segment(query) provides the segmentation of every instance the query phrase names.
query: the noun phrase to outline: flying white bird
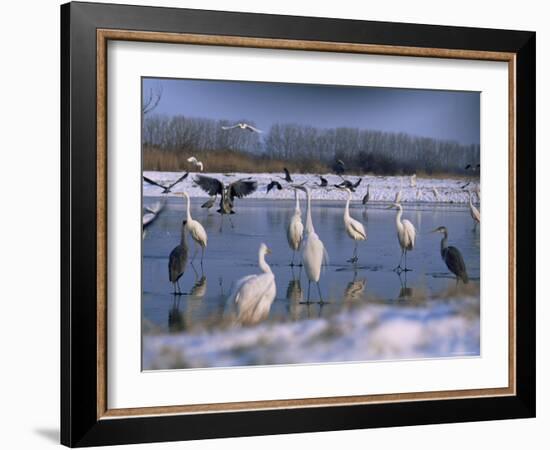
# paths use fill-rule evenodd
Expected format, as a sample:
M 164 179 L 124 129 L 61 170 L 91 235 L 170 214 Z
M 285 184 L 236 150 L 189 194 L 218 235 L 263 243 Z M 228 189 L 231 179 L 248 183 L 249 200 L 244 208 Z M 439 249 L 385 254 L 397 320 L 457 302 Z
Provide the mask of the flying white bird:
M 355 243 L 353 255 L 348 261 L 349 262 L 356 263 L 358 259 L 357 252 L 358 241 L 363 241 L 367 239 L 367 233 L 362 223 L 355 219 L 350 216 L 349 210 L 349 206 L 352 196 L 351 190 L 347 188 L 343 188 L 348 194 L 346 202 L 343 219 L 345 228 L 348 235 Z
M 473 205 L 472 200 L 472 192 L 468 190 L 470 214 L 474 222 L 474 231 L 476 227 L 477 226 L 475 225 L 480 223 L 480 213 L 478 209 Z
M 201 171 L 203 171 L 203 169 L 204 167 L 202 162 L 198 160 L 197 159 L 196 157 L 192 156 L 188 158 L 187 161 L 191 163 Z
M 207 234 L 205 230 L 201 224 L 196 220 L 192 219 L 190 209 L 190 198 L 186 191 L 181 194 L 186 199 L 187 205 L 187 218 L 185 226 L 195 243 L 195 251 L 191 260 L 192 262 L 197 252 L 197 243 L 201 248 L 201 267 L 203 263 L 204 251 L 207 246 Z
M 401 220 L 403 209 L 401 205 L 397 203 L 393 203 L 388 209 L 394 208 L 398 209 L 395 220 L 396 224 L 398 241 L 401 248 L 401 258 L 398 266 L 394 270 L 399 273 L 402 271 L 408 271 L 411 270 L 407 268 L 406 259 L 407 252 L 414 249 L 416 238 L 416 230 L 411 222 L 407 219 Z M 403 255 L 405 258 L 405 268 L 400 267 L 403 260 Z
M 237 123 L 237 124 L 230 126 L 222 126 L 221 128 L 224 130 L 229 130 L 237 128 L 239 128 L 242 130 L 246 130 L 250 132 L 262 133 L 263 131 L 257 128 L 246 123 Z
M 253 324 L 264 320 L 269 314 L 271 305 L 276 295 L 276 288 L 275 277 L 270 267 L 265 260 L 265 255 L 272 252 L 263 242 L 260 246 L 258 255 L 259 267 L 263 273 L 259 274 L 246 276 L 237 281 L 229 298 L 229 302 L 234 302 L 238 311 L 238 321 L 243 324 Z
M 294 266 L 295 253 L 299 248 L 303 238 L 303 231 L 304 229 L 301 216 L 301 212 L 298 195 L 298 191 L 296 189 L 294 190 L 295 196 L 295 208 L 294 213 L 288 225 L 287 230 L 287 239 L 289 246 L 293 252 L 292 259 L 290 266 Z
M 324 304 L 321 293 L 319 283 L 322 265 L 327 259 L 327 254 L 323 243 L 316 233 L 312 222 L 311 209 L 311 193 L 308 187 L 300 185 L 296 185 L 292 186 L 307 193 L 307 207 L 305 232 L 302 244 L 302 258 L 306 273 L 308 277 L 308 292 L 306 304 L 310 304 L 310 287 L 312 281 L 316 283 L 319 296 L 319 304 Z

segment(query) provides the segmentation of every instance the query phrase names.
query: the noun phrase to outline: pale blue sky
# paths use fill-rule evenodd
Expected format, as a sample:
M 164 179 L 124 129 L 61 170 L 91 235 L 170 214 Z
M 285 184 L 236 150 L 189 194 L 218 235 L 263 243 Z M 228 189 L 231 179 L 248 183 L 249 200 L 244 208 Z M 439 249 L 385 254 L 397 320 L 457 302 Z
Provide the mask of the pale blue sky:
M 236 121 L 246 118 L 254 121 L 258 127 L 266 131 L 275 123 L 297 123 L 321 128 L 350 127 L 391 132 L 403 132 L 413 135 L 445 140 L 454 140 L 464 144 L 480 144 L 480 98 L 478 92 L 447 91 L 405 89 L 250 82 L 143 78 L 144 93 L 162 84 L 163 91 L 162 98 L 154 113 L 170 115 L 180 115 Z

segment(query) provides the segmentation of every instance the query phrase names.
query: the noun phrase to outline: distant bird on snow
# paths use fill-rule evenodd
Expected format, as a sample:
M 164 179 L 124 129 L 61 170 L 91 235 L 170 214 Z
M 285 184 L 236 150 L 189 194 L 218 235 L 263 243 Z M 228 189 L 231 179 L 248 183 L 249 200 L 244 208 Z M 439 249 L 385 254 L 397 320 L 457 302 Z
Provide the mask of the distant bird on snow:
M 186 160 L 194 165 L 195 167 L 199 168 L 200 172 L 201 170 L 202 172 L 204 167 L 202 162 L 197 160 L 197 158 L 193 156 L 190 157 Z
M 246 130 L 250 132 L 262 133 L 263 131 L 257 128 L 246 123 L 237 123 L 237 124 L 230 126 L 222 126 L 221 128 L 224 130 L 229 130 L 233 129 L 238 128 L 242 130 Z

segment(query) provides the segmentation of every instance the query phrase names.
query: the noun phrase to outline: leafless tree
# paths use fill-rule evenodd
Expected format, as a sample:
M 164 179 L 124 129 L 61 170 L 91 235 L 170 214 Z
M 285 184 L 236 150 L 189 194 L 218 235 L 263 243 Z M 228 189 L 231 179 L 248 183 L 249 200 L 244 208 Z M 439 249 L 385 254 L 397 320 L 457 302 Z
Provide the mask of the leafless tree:
M 155 89 L 151 88 L 148 91 L 146 95 L 143 99 L 142 108 L 142 114 L 145 115 L 149 113 L 155 109 L 158 105 L 161 99 L 163 91 L 163 87 L 160 84 L 155 87 Z

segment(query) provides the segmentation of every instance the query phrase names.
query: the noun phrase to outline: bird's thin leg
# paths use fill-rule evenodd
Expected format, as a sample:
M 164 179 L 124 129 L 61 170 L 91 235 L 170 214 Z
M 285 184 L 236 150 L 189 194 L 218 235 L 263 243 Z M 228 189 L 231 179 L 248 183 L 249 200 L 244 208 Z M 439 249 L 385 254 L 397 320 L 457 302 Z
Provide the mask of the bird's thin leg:
M 198 276 L 198 272 L 197 272 L 195 267 L 192 261 L 191 260 L 190 265 L 194 272 L 195 276 L 196 279 Z
M 231 229 L 232 227 L 234 230 L 234 227 L 235 229 L 234 224 L 230 216 L 228 217 L 231 225 Z
M 290 265 L 292 267 L 294 266 L 295 252 L 293 249 L 292 258 Z
M 204 247 L 201 246 L 201 270 L 203 266 L 204 251 Z
M 177 294 L 180 295 L 181 295 L 181 288 L 179 284 L 179 280 L 180 279 L 176 280 L 177 290 Z
M 223 232 L 223 228 L 224 214 L 221 214 L 221 219 L 219 232 L 221 232 L 219 233 Z
M 394 271 L 397 271 L 398 273 L 402 271 L 401 268 L 401 266 L 403 259 L 404 250 L 402 250 L 400 261 L 397 267 L 394 268 Z
M 322 296 L 319 282 L 317 282 L 317 287 L 319 298 L 319 304 L 322 305 L 330 302 L 324 302 Z
M 309 305 L 311 303 L 310 300 L 310 294 L 311 280 L 308 280 L 308 286 L 307 297 L 307 301 L 305 302 L 300 302 L 301 304 L 305 304 Z
M 410 271 L 413 269 L 408 269 L 407 266 L 407 255 L 408 251 L 406 249 L 404 253 L 405 261 L 405 266 L 404 270 L 405 272 Z

